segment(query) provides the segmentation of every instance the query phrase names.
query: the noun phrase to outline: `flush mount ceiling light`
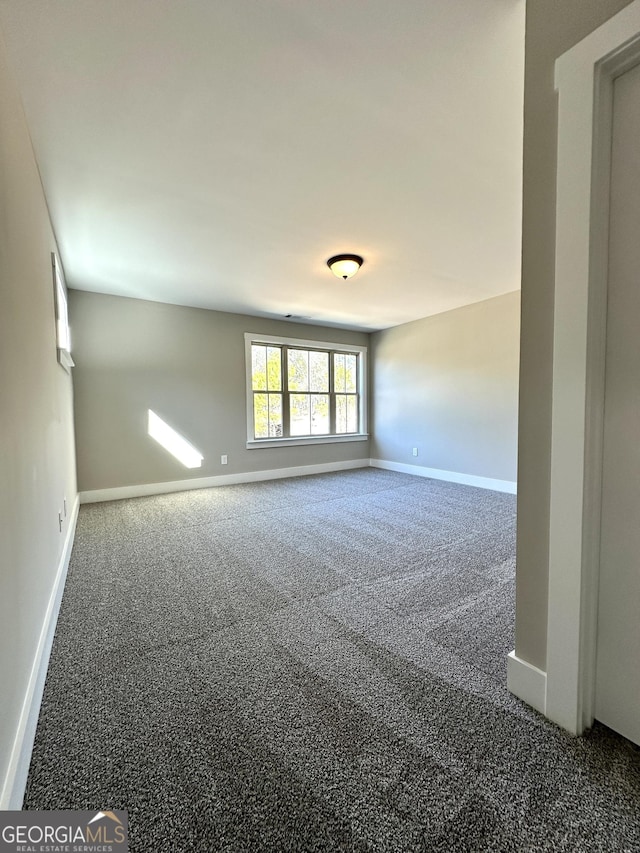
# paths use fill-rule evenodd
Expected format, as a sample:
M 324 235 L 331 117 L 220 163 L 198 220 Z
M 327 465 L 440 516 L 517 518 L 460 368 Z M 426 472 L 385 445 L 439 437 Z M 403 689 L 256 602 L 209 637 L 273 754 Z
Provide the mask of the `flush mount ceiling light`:
M 327 262 L 327 265 L 336 277 L 341 278 L 346 280 L 357 273 L 363 262 L 363 257 L 353 254 L 342 254 L 331 257 Z

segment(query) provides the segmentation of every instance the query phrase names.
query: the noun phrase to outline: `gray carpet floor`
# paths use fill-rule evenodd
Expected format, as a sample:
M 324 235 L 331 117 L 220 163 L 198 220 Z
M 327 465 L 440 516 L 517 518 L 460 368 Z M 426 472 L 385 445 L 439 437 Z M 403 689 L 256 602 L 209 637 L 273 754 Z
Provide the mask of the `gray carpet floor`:
M 129 811 L 131 849 L 137 853 L 156 851 L 443 851 L 640 851 L 640 750 L 601 726 L 575 740 L 518 701 L 506 691 L 506 655 L 514 646 L 515 500 L 513 496 L 374 469 L 83 506 L 55 638 L 27 788 L 24 808 L 121 808 Z

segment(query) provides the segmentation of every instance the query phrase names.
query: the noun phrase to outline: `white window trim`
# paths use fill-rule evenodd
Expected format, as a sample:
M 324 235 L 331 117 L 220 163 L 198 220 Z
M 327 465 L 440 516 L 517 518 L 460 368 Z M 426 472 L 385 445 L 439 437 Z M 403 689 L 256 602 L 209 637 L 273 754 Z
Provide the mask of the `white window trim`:
M 345 343 L 291 338 L 246 332 L 245 336 L 246 403 L 247 449 L 255 449 L 269 447 L 295 446 L 361 441 L 369 439 L 367 419 L 368 401 L 367 347 Z M 255 344 L 271 344 L 305 348 L 335 350 L 341 352 L 358 354 L 358 386 L 360 390 L 359 409 L 360 432 L 336 435 L 292 437 L 272 439 L 254 439 L 253 396 L 251 366 L 251 345 Z
M 53 275 L 56 334 L 57 357 L 60 364 L 67 373 L 71 373 L 71 367 L 75 366 L 71 353 L 70 329 L 68 318 L 68 300 L 67 289 L 63 271 L 55 252 L 51 252 L 51 256 Z

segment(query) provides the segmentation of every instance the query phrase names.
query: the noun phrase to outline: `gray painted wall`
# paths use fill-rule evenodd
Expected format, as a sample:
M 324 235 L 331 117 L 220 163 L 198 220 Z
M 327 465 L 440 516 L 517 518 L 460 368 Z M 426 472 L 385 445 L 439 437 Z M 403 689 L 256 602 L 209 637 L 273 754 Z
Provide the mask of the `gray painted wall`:
M 516 481 L 519 325 L 520 294 L 516 291 L 504 295 L 373 334 L 371 347 L 373 368 L 372 385 L 372 457 L 397 462 L 509 481 Z M 418 458 L 412 456 L 412 447 L 418 447 Z
M 295 338 L 368 345 L 368 334 L 71 290 L 70 313 L 74 360 L 76 439 L 79 489 L 88 490 L 154 483 L 365 458 L 369 458 L 369 441 L 246 450 L 246 413 L 244 332 L 251 332 Z M 147 414 L 149 407 L 188 439 L 205 457 L 201 468 L 187 469 L 147 435 Z M 228 454 L 228 465 L 220 465 L 220 455 Z
M 516 631 L 516 652 L 520 657 L 545 671 L 548 594 L 548 558 L 553 327 L 557 113 L 557 100 L 553 84 L 555 59 L 627 5 L 630 0 L 528 0 L 526 13 L 523 210 L 523 257 L 519 436 L 518 536 Z
M 0 786 L 3 786 L 45 614 L 57 572 L 70 516 L 60 533 L 57 517 L 65 496 L 70 510 L 76 495 L 74 458 L 71 378 L 57 362 L 52 277 L 50 254 L 56 246 L 19 96 L 7 68 L 4 47 L 0 37 L 0 320 L 0 772 Z

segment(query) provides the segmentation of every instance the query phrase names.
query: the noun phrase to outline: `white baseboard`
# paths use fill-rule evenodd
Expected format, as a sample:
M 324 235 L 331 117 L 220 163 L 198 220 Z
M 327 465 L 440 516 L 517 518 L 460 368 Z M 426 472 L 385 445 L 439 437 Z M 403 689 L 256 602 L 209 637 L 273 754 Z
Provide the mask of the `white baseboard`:
M 517 657 L 514 650 L 508 654 L 507 667 L 507 686 L 510 692 L 541 713 L 546 715 L 546 702 L 547 674 L 531 664 Z
M 20 810 L 22 806 L 44 688 L 51 649 L 73 544 L 80 500 L 76 497 L 69 519 L 69 523 L 54 582 L 42 625 L 16 733 L 7 771 L 0 795 L 0 810 Z
M 370 459 L 370 465 L 374 467 L 435 479 L 468 485 L 513 494 L 517 494 L 517 482 L 502 480 L 426 467 L 411 464 L 399 463 L 376 459 Z
M 169 493 L 206 488 L 276 479 L 302 476 L 344 470 L 369 467 L 369 459 L 350 460 L 249 472 L 150 484 L 128 486 L 80 492 L 80 500 L 82 504 Z
M 171 493 L 175 492 L 307 475 L 367 467 L 373 467 L 474 486 L 487 489 L 515 494 L 517 490 L 517 483 L 510 481 L 500 480 L 419 466 L 374 459 L 358 459 L 344 461 L 240 473 L 149 484 L 144 484 L 85 491 L 80 492 L 80 500 L 81 504 Z

